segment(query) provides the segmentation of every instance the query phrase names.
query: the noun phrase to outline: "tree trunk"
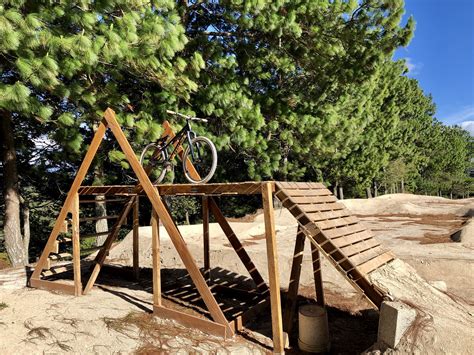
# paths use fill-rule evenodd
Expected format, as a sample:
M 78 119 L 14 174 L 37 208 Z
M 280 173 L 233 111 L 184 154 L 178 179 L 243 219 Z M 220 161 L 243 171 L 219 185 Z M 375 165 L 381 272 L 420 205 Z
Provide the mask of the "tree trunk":
M 343 188 L 342 186 L 339 186 L 338 191 L 339 189 L 339 194 L 338 198 L 341 200 L 343 200 L 344 199 Z
M 28 204 L 25 204 L 23 208 L 23 229 L 24 237 L 23 241 L 25 253 L 26 262 L 28 263 L 29 261 L 29 253 L 30 233 L 30 210 Z
M 366 191 L 367 198 L 372 198 L 371 188 L 369 186 L 368 188 L 367 186 Z
M 5 246 L 12 266 L 26 265 L 27 261 L 23 239 L 21 232 L 20 207 L 20 199 L 18 183 L 17 162 L 17 158 L 15 148 L 11 114 L 4 110 L 0 110 L 1 117 L 0 136 L 3 146 L 4 192 L 3 190 L 5 204 L 4 225 L 3 227 L 4 231 Z
M 374 197 L 377 197 L 378 195 L 378 186 L 376 181 L 374 181 Z
M 95 205 L 95 209 L 96 217 L 103 217 L 107 216 L 107 211 L 105 199 L 105 196 L 97 195 L 95 198 L 96 202 Z M 102 163 L 100 159 L 98 159 L 93 171 L 94 176 L 93 183 L 95 185 L 104 185 L 104 172 Z M 104 218 L 105 219 L 98 219 L 95 223 L 96 234 L 97 233 L 107 232 L 109 230 L 108 225 L 108 220 Z M 107 235 L 104 235 L 96 237 L 95 244 L 97 246 L 102 246 L 108 236 Z M 93 123 L 93 131 L 95 132 L 98 128 L 98 123 Z
M 401 192 L 404 193 L 405 193 L 404 179 L 402 177 L 401 182 Z

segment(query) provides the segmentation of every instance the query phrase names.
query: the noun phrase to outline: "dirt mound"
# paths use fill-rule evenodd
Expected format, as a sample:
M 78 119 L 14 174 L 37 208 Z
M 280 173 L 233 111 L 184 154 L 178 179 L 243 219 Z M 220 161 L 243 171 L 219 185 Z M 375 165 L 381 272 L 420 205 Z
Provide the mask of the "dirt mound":
M 440 291 L 421 278 L 413 268 L 399 259 L 395 259 L 394 261 L 370 274 L 371 281 L 381 288 L 387 291 L 396 299 L 406 303 L 417 310 L 418 315 L 413 327 L 409 331 L 397 349 L 402 353 L 412 353 L 416 351 L 423 353 L 465 353 L 467 349 L 472 349 L 474 342 L 472 331 L 474 324 L 473 307 L 468 305 L 461 301 L 453 299 L 449 294 Z
M 466 222 L 461 229 L 451 235 L 451 240 L 455 241 L 456 242 L 461 242 L 464 246 L 473 247 L 474 247 L 474 218 L 472 218 Z
M 461 200 L 452 200 L 440 197 L 408 194 L 389 194 L 370 199 L 349 199 L 341 201 L 346 207 L 354 213 L 360 215 L 402 214 L 417 215 L 440 215 L 448 213 L 453 213 L 460 216 L 466 216 L 474 211 L 474 198 Z

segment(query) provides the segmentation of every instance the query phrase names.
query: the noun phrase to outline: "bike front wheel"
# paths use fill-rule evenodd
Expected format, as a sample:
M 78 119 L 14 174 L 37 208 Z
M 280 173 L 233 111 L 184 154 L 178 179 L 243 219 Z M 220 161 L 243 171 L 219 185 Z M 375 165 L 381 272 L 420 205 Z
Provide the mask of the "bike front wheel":
M 199 184 L 208 182 L 214 175 L 217 165 L 217 152 L 215 147 L 211 140 L 206 137 L 199 136 L 191 140 L 191 144 L 187 146 L 182 159 L 183 165 L 183 169 L 186 179 L 192 183 Z M 187 164 L 188 158 L 194 167 L 194 170 Z
M 154 184 L 158 184 L 162 182 L 165 176 L 167 171 L 167 167 L 166 165 L 167 159 L 165 151 L 161 150 L 161 147 L 154 143 L 149 143 L 142 152 L 140 158 L 140 162 L 147 172 L 150 179 Z

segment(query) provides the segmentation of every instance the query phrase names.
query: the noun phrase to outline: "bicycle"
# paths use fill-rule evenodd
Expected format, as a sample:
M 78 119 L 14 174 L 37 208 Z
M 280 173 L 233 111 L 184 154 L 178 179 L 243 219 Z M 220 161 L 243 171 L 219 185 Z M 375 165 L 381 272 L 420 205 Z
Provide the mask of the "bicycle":
M 186 179 L 192 183 L 199 184 L 208 182 L 214 174 L 217 166 L 217 152 L 215 146 L 209 138 L 202 136 L 196 136 L 196 132 L 192 131 L 190 121 L 199 121 L 207 123 L 207 119 L 192 117 L 173 111 L 167 110 L 166 113 L 186 118 L 186 125 L 172 138 L 165 136 L 147 145 L 142 152 L 140 158 L 140 162 L 144 167 L 146 162 L 146 169 L 150 176 L 156 176 L 155 184 L 161 183 L 165 177 L 166 173 L 174 170 L 173 161 L 186 140 L 187 144 L 182 159 L 182 166 Z M 195 179 L 187 167 L 187 159 L 189 159 L 200 177 L 200 179 Z M 169 151 L 171 146 L 175 146 L 170 155 Z

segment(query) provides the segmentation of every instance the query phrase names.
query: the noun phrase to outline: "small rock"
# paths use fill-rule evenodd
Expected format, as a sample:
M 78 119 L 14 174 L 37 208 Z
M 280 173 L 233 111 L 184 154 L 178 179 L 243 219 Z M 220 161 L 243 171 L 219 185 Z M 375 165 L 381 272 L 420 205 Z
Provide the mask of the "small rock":
M 447 286 L 446 282 L 442 281 L 430 281 L 429 284 L 440 291 L 445 292 L 447 292 Z

